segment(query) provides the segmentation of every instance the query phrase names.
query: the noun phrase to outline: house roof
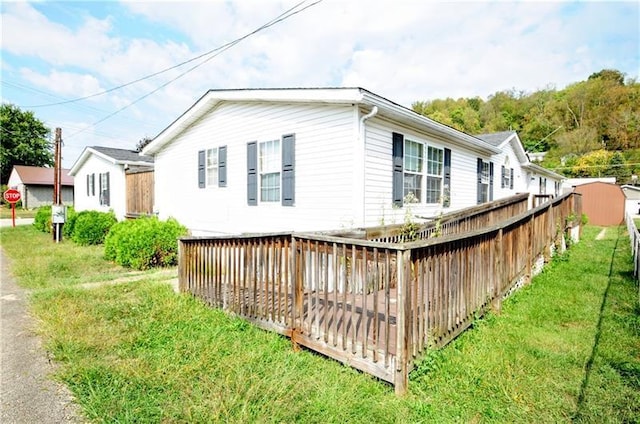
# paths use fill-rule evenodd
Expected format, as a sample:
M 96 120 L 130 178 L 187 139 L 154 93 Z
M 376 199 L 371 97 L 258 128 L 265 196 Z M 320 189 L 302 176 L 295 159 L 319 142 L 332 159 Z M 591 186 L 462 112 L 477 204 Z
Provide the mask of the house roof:
M 510 139 L 513 135 L 517 135 L 516 131 L 503 131 L 501 132 L 489 133 L 476 135 L 476 137 L 496 147 L 500 147 L 504 142 Z
M 476 135 L 476 137 L 498 148 L 503 149 L 506 144 L 510 142 L 513 144 L 514 151 L 518 157 L 523 168 L 535 173 L 558 180 L 565 180 L 565 177 L 551 170 L 530 162 L 528 155 L 527 155 L 516 131 L 503 131 L 501 132 L 489 133 Z
M 115 165 L 141 166 L 152 167 L 154 162 L 153 157 L 140 154 L 140 153 L 134 150 L 123 149 L 100 146 L 90 146 L 85 148 L 70 170 L 70 175 L 76 175 L 83 163 L 92 155 L 97 156 Z
M 358 87 L 354 88 L 287 88 L 265 89 L 239 89 L 209 90 L 186 111 L 161 132 L 143 149 L 143 153 L 150 155 L 157 153 L 166 145 L 170 143 L 191 125 L 222 102 L 267 102 L 341 104 L 359 105 L 370 110 L 375 110 L 378 115 L 407 125 L 417 129 L 432 132 L 444 137 L 452 144 L 456 144 L 484 155 L 498 154 L 500 150 L 487 142 L 421 115 L 412 110 L 373 93 L 365 89 Z
M 54 185 L 54 168 L 37 167 L 33 166 L 19 165 L 14 165 L 14 170 L 18 175 L 23 184 L 32 185 Z M 74 181 L 73 177 L 69 175 L 69 169 L 63 169 L 61 171 L 61 185 L 66 186 L 74 186 Z

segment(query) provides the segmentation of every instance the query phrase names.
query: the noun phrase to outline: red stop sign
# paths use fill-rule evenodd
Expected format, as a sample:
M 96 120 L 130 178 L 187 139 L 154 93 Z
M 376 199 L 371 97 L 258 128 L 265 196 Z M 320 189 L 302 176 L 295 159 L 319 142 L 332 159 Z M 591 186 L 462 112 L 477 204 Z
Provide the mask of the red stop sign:
M 14 189 L 9 189 L 4 192 L 3 196 L 5 200 L 9 203 L 15 203 L 19 201 L 21 197 L 21 196 L 19 191 Z

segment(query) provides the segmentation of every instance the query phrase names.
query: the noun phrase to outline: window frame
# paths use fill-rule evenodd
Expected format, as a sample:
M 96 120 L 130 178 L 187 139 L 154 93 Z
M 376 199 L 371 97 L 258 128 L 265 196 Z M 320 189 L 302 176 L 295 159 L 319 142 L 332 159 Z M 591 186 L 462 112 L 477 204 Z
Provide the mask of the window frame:
M 281 202 L 282 190 L 282 142 L 280 138 L 269 138 L 271 139 L 257 142 L 257 168 L 258 202 L 261 204 L 277 204 Z M 268 179 L 270 186 L 265 187 L 265 183 Z M 276 147 L 268 147 L 271 145 Z
M 445 149 L 442 147 L 438 147 L 427 142 L 405 137 L 403 141 L 402 163 L 403 165 L 402 173 L 403 181 L 403 200 L 408 203 L 413 203 L 423 205 L 439 205 L 443 204 L 443 197 L 445 170 Z M 418 155 L 413 154 L 417 150 L 412 146 L 419 146 Z M 414 183 L 410 185 L 407 184 L 409 178 L 413 179 Z M 415 182 L 418 181 L 417 188 Z
M 205 150 L 205 187 L 219 187 L 219 147 L 214 147 Z M 210 156 L 215 150 L 215 165 L 210 164 Z M 213 179 L 213 183 L 211 182 Z

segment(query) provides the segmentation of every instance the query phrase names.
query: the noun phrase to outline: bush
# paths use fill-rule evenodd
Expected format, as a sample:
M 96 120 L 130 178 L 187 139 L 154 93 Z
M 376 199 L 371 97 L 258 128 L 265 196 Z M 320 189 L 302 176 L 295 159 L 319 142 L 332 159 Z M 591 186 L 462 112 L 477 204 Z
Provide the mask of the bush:
M 138 219 L 119 222 L 112 227 L 105 240 L 105 257 L 123 266 L 142 270 L 154 267 L 170 266 L 177 264 L 178 238 L 187 234 L 187 229 L 171 218 L 166 221 L 161 221 L 156 217 L 144 217 Z
M 38 208 L 35 215 L 33 225 L 39 230 L 47 233 L 51 233 L 52 229 L 52 207 L 49 205 Z
M 110 229 L 117 221 L 113 212 L 83 211 L 78 213 L 74 220 L 72 240 L 78 244 L 83 245 L 91 245 L 102 244 L 106 236 Z
M 63 236 L 69 239 L 73 239 L 72 238 L 74 231 L 75 224 L 78 214 L 73 207 L 69 206 L 66 210 L 66 218 L 65 223 L 63 227 Z

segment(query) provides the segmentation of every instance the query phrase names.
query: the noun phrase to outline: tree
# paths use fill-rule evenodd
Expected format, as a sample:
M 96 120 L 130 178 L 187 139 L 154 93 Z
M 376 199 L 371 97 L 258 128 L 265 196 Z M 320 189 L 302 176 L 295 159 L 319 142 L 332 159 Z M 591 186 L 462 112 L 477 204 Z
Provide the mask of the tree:
M 146 136 L 139 140 L 136 146 L 136 150 L 137 152 L 141 152 L 144 147 L 150 143 L 153 139 Z
M 0 108 L 0 163 L 1 167 L 0 182 L 7 184 L 13 165 L 50 166 L 54 164 L 52 145 L 48 138 L 50 131 L 31 111 L 23 111 L 15 105 L 3 103 Z

